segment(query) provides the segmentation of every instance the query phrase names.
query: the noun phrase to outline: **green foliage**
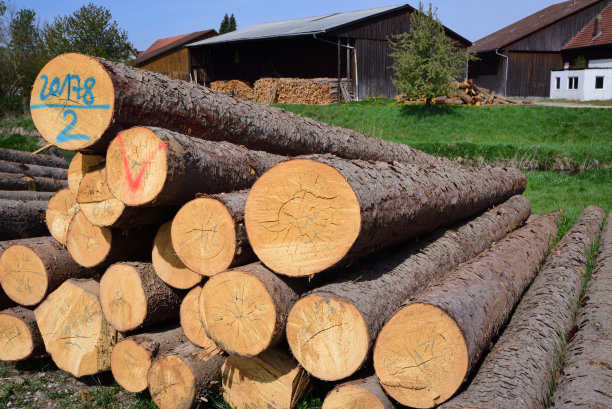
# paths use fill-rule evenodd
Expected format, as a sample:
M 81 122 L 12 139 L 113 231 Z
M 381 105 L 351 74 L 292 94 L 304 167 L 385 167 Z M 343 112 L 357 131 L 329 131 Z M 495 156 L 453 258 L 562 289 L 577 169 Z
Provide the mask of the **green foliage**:
M 446 94 L 455 90 L 452 80 L 461 76 L 464 71 L 468 56 L 467 51 L 458 49 L 457 44 L 446 35 L 442 24 L 437 16 L 436 10 L 429 3 L 429 9 L 425 11 L 422 3 L 419 3 L 419 9 L 414 11 L 410 17 L 410 29 L 408 33 L 403 33 L 395 36 L 390 41 L 390 45 L 393 51 L 390 55 L 394 60 L 392 67 L 394 74 L 392 79 L 397 89 L 408 97 L 414 98 L 425 97 L 427 107 L 433 98 Z
M 229 20 L 229 32 L 234 31 L 237 29 L 237 26 L 234 14 L 232 13 Z
M 223 18 L 220 26 L 219 33 L 219 34 L 223 34 L 231 32 L 236 30 L 237 28 L 236 22 L 233 12 L 229 18 L 227 13 L 226 13 Z

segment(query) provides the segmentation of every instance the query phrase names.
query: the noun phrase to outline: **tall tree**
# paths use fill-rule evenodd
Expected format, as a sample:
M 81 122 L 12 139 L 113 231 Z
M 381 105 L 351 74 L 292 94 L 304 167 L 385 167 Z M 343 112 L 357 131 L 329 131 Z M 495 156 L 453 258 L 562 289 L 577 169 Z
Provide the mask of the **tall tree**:
M 432 9 L 431 2 L 427 11 L 424 10 L 423 4 L 419 1 L 419 9 L 414 11 L 410 17 L 410 32 L 394 36 L 389 45 L 393 51 L 390 55 L 394 60 L 392 67 L 394 74 L 392 79 L 397 89 L 408 97 L 416 98 L 424 96 L 428 107 L 435 97 L 446 94 L 455 90 L 452 80 L 461 76 L 469 57 L 467 51 L 459 49 L 456 43 L 445 34 L 444 28 L 437 16 L 437 9 Z
M 237 26 L 235 18 L 233 13 L 232 13 L 229 20 L 229 32 L 234 31 L 237 29 Z
M 219 33 L 220 34 L 224 34 L 228 32 L 229 32 L 229 18 L 227 14 L 228 13 L 226 13 L 223 18 L 220 26 Z

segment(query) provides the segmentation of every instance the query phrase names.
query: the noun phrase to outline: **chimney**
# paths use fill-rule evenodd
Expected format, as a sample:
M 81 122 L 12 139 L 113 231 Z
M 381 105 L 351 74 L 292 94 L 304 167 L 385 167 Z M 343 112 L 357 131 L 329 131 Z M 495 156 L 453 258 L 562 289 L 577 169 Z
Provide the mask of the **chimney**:
M 593 38 L 594 39 L 599 36 L 602 32 L 602 16 L 603 15 L 599 14 L 595 17 L 594 23 L 594 27 Z

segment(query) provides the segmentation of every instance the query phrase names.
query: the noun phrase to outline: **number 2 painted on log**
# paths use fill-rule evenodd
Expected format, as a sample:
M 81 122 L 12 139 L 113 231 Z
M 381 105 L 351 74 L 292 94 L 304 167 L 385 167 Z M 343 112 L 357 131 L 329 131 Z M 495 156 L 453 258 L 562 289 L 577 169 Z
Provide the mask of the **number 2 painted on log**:
M 69 109 L 64 112 L 63 117 L 70 115 L 72 116 L 72 120 L 70 124 L 69 124 L 58 134 L 57 138 L 57 142 L 61 143 L 76 139 L 79 140 L 90 140 L 89 136 L 81 134 L 68 134 L 73 129 L 77 122 L 77 115 L 73 110 Z

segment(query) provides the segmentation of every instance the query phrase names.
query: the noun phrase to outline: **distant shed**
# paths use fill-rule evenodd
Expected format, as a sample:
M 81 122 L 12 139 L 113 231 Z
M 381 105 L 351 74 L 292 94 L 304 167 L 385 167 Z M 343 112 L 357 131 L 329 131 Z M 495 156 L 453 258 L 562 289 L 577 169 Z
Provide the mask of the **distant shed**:
M 399 93 L 391 80 L 393 60 L 389 56 L 391 51 L 388 39 L 394 35 L 410 31 L 409 17 L 415 9 L 409 5 L 402 5 L 346 12 L 260 24 L 190 44 L 192 71 L 199 73 L 198 78 L 206 78 L 206 82 L 237 79 L 252 83 L 262 77 L 293 77 L 302 78 L 339 77 L 348 78 L 354 94 L 361 98 L 378 96 L 393 97 Z M 458 43 L 459 48 L 467 48 L 471 42 L 445 27 L 447 35 Z

